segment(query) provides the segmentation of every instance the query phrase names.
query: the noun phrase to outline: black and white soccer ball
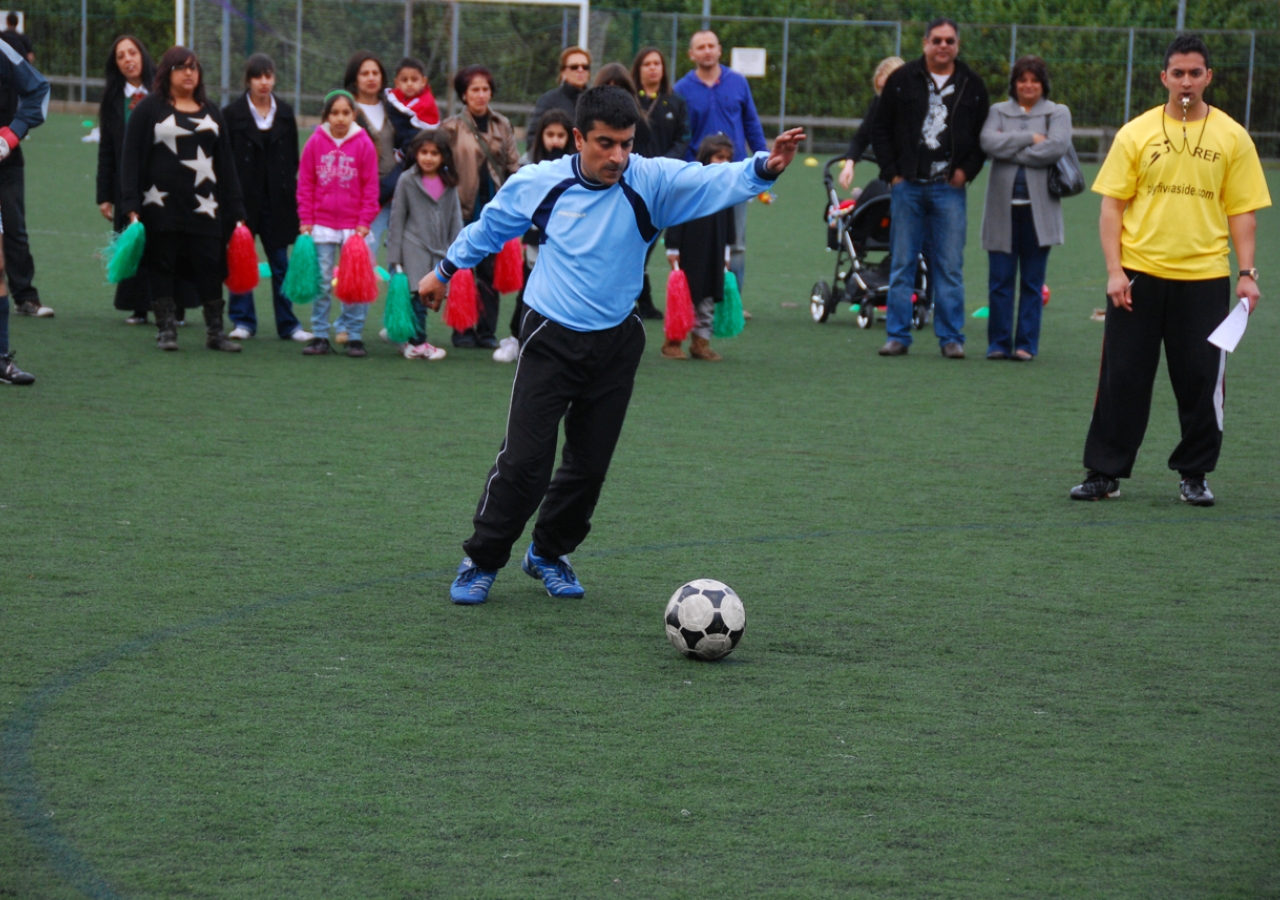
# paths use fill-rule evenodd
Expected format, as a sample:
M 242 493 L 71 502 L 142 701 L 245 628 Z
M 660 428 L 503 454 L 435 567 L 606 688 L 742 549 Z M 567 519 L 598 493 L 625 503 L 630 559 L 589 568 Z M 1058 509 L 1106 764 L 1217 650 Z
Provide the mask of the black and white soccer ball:
M 711 579 L 698 579 L 683 585 L 675 591 L 667 605 L 664 615 L 666 632 L 672 644 L 686 657 L 713 661 L 727 656 L 739 642 L 745 630 L 745 608 L 739 596 L 727 584 Z

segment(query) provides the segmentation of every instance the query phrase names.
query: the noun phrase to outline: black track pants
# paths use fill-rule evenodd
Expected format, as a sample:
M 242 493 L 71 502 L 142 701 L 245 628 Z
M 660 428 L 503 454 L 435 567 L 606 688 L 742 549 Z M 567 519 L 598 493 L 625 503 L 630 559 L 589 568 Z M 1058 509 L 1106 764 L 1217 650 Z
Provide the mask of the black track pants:
M 1084 454 L 1084 467 L 1114 477 L 1129 478 L 1149 420 L 1151 399 L 1162 343 L 1178 409 L 1182 439 L 1168 460 L 1169 468 L 1184 474 L 1201 474 L 1213 471 L 1221 451 L 1226 353 L 1206 340 L 1229 312 L 1231 280 L 1174 281 L 1129 271 L 1132 282 L 1132 312 L 1108 304 L 1099 385 Z
M 529 518 L 542 505 L 532 538 L 540 556 L 557 557 L 572 552 L 585 538 L 625 417 L 646 338 L 642 323 L 634 314 L 614 328 L 593 332 L 576 332 L 559 325 L 528 309 L 521 330 L 521 353 L 516 369 L 505 439 L 489 475 L 474 518 L 474 533 L 462 546 L 481 569 L 501 569 L 509 560 L 513 544 L 520 537 Z M 564 420 L 565 439 L 561 465 L 552 478 L 560 420 Z

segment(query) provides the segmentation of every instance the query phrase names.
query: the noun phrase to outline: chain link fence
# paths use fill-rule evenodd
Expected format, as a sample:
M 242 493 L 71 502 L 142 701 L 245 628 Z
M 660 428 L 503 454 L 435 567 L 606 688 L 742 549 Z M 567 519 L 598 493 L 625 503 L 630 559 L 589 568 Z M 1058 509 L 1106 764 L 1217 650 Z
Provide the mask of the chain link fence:
M 188 0 L 186 42 L 202 57 L 208 86 L 227 99 L 239 89 L 244 60 L 255 51 L 270 54 L 277 64 L 278 92 L 295 100 L 301 114 L 316 114 L 324 94 L 340 84 L 347 57 L 357 49 L 375 52 L 390 66 L 403 55 L 419 56 L 427 65 L 431 84 L 444 109 L 453 105 L 450 74 L 461 66 L 480 62 L 493 69 L 498 87 L 494 105 L 522 125 L 536 97 L 556 84 L 559 50 L 578 41 L 578 11 L 574 7 L 404 0 Z M 918 56 L 923 38 L 923 23 L 711 16 L 727 55 L 732 47 L 758 47 L 767 50 L 767 75 L 751 80 L 756 105 L 769 131 L 785 125 L 804 125 L 811 134 L 811 149 L 836 150 L 843 146 L 872 98 L 871 73 L 885 55 Z M 1010 62 L 1031 52 L 1046 59 L 1052 79 L 1052 97 L 1071 107 L 1082 153 L 1104 149 L 1116 127 L 1166 97 L 1158 77 L 1164 49 L 1175 34 L 1174 30 L 1007 25 L 962 25 L 962 58 L 985 78 L 994 100 L 1005 96 Z M 119 33 L 137 33 L 157 55 L 173 41 L 172 5 L 134 0 L 80 0 L 79 6 L 52 3 L 27 10 L 26 29 L 37 50 L 37 65 L 57 86 L 55 95 L 96 101 L 109 47 Z M 1269 31 L 1205 31 L 1215 76 L 1208 99 L 1249 128 L 1265 158 L 1280 158 L 1280 33 Z M 677 78 L 693 68 L 684 51 L 692 34 L 703 27 L 702 16 L 596 8 L 589 17 L 590 46 L 597 63 L 616 59 L 628 64 L 642 45 L 663 49 Z

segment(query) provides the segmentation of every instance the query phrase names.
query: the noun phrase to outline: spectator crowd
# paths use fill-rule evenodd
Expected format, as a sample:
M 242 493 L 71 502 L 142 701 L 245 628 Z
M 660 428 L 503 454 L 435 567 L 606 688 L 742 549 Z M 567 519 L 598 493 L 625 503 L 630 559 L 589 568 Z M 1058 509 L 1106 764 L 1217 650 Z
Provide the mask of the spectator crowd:
M 354 236 L 376 259 L 384 243 L 389 276 L 404 273 L 414 286 L 443 264 L 464 229 L 479 222 L 515 172 L 582 151 L 584 137 L 574 115 L 585 92 L 604 85 L 624 90 L 638 115 L 628 153 L 706 165 L 740 161 L 769 148 L 746 78 L 723 65 L 719 37 L 704 29 L 689 40 L 690 71 L 678 80 L 660 48 L 644 46 L 630 63 L 596 64 L 587 47 L 567 47 L 559 56 L 559 84 L 538 98 L 523 137 L 493 103 L 501 85 L 482 63 L 462 67 L 451 80 L 459 111 L 444 118 L 422 61 L 408 56 L 390 68 L 374 54 L 359 51 L 348 61 L 341 84 L 325 97 L 320 124 L 301 142 L 296 110 L 275 92 L 276 65 L 262 53 L 247 59 L 241 93 L 222 109 L 208 98 L 202 61 L 187 47 L 171 47 L 155 62 L 140 38 L 122 34 L 110 47 L 100 108 L 96 204 L 117 233 L 142 221 L 147 240 L 137 274 L 116 284 L 114 303 L 129 325 L 155 324 L 157 347 L 174 352 L 190 311 L 201 310 L 208 349 L 236 353 L 260 326 L 252 290 L 223 294 L 229 237 L 242 223 L 260 244 L 269 275 L 276 337 L 301 343 L 304 355 L 366 356 L 366 302 L 349 302 L 331 291 Z M 849 190 L 857 164 L 872 157 L 880 170 L 864 196 L 890 194 L 892 219 L 884 357 L 908 355 L 919 266 L 927 266 L 938 350 L 949 360 L 965 358 L 964 252 L 968 218 L 967 188 L 990 161 L 980 232 L 989 261 L 987 359 L 1029 362 L 1038 356 L 1049 249 L 1066 241 L 1061 199 L 1082 189 L 1068 106 L 1052 99 L 1050 67 L 1036 55 L 1012 62 L 1006 100 L 992 103 L 986 82 L 960 59 L 960 25 L 945 16 L 928 23 L 918 59 L 886 58 L 871 75 L 876 95 L 849 147 L 839 181 Z M 1088 449 L 1089 476 L 1073 498 L 1114 497 L 1141 443 L 1160 340 L 1166 343 L 1186 440 L 1171 462 L 1194 487 L 1182 498 L 1203 503 L 1221 439 L 1222 356 L 1199 352 L 1200 332 L 1225 316 L 1228 236 L 1241 261 L 1235 294 L 1257 303 L 1253 211 L 1271 204 L 1255 151 L 1244 129 L 1202 99 L 1212 77 L 1207 46 L 1197 37 L 1182 34 L 1167 51 L 1161 76 L 1170 101 L 1123 128 L 1093 191 L 1104 196 L 1100 233 L 1108 263 L 1107 349 Z M 45 119 L 49 85 L 35 68 L 35 54 L 10 13 L 0 46 L 0 292 L 0 384 L 31 384 L 35 378 L 17 367 L 9 347 L 8 314 L 52 318 L 39 295 L 26 231 L 22 139 Z M 668 332 L 664 358 L 719 360 L 710 346 L 712 312 L 731 282 L 746 290 L 746 201 L 714 215 L 670 226 L 665 243 L 668 260 L 688 276 L 695 316 L 689 353 Z M 525 304 L 517 293 L 506 338 L 499 335 L 503 260 L 495 252 L 474 264 L 475 324 L 448 329 L 451 349 L 490 351 L 500 363 L 518 359 Z M 320 275 L 308 318 L 300 320 L 287 293 L 292 245 L 309 235 Z M 1178 213 L 1160 204 L 1191 201 L 1144 181 L 1161 158 L 1167 167 L 1197 159 L 1207 166 L 1159 183 L 1186 185 L 1209 177 L 1200 196 L 1219 199 Z M 413 297 L 414 334 L 397 348 L 409 360 L 440 361 L 448 352 L 428 339 L 428 305 Z M 1135 299 L 1176 309 L 1179 324 L 1195 321 L 1195 352 L 1174 327 L 1132 315 Z M 534 214 L 514 264 L 527 282 L 544 244 L 546 223 Z M 661 319 L 647 273 L 633 303 L 640 318 Z M 1180 248 L 1164 233 L 1181 222 L 1200 243 Z M 1136 376 L 1118 355 L 1140 346 L 1143 360 Z M 650 255 L 659 237 L 638 219 Z M 1202 287 L 1183 298 L 1173 287 Z M 1178 256 L 1200 253 L 1199 265 Z

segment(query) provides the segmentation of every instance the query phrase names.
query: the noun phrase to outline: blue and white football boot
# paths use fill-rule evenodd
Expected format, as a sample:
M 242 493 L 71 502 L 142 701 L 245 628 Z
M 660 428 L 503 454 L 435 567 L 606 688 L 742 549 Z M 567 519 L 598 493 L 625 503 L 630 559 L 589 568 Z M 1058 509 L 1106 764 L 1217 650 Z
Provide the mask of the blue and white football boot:
M 457 575 L 450 588 L 450 598 L 454 604 L 477 605 L 485 602 L 492 585 L 498 574 L 498 570 L 484 570 L 477 566 L 470 557 L 465 557 L 458 566 Z
M 556 598 L 582 598 L 585 594 L 585 590 L 579 582 L 567 556 L 562 556 L 556 559 L 549 559 L 538 556 L 534 553 L 534 545 L 531 543 L 521 564 L 522 571 L 532 577 L 542 580 L 549 596 Z

